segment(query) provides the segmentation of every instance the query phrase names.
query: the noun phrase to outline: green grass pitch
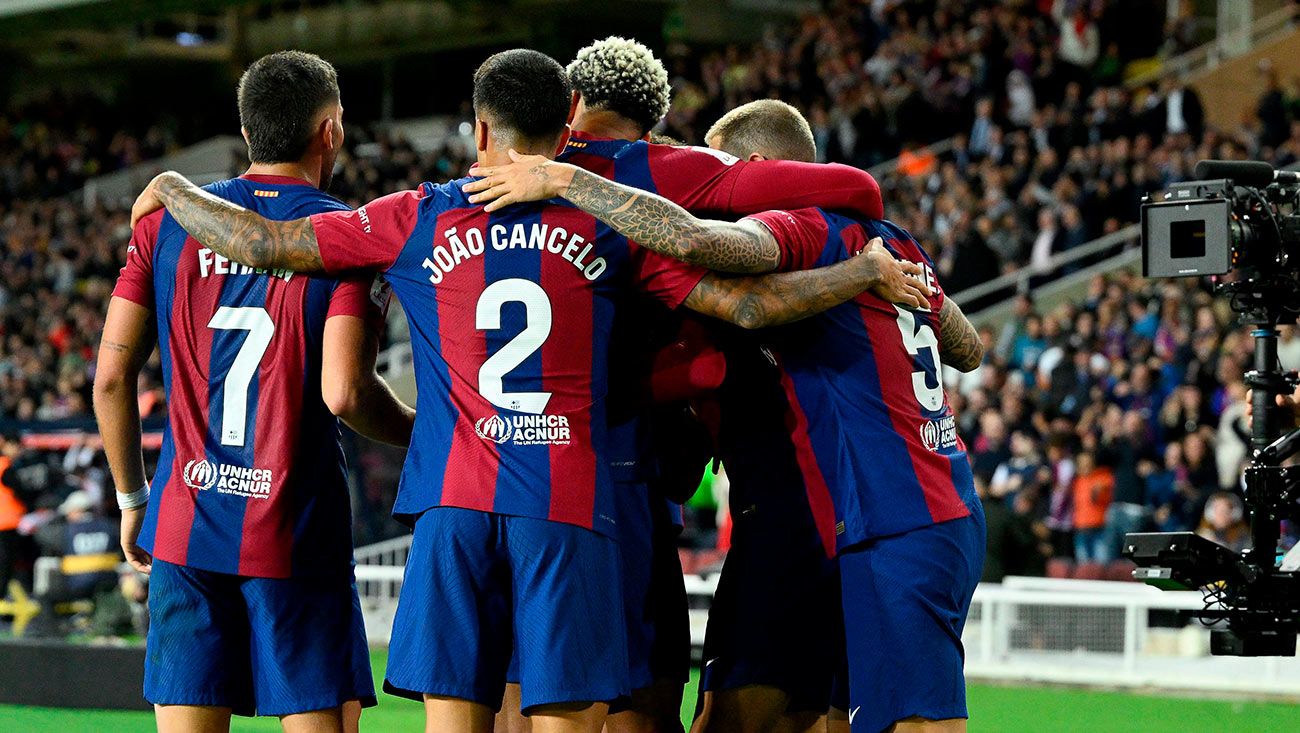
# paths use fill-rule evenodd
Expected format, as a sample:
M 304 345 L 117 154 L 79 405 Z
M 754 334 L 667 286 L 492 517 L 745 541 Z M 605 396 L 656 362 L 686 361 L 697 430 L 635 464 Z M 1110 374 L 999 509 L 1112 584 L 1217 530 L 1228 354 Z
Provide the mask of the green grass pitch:
M 1048 687 L 972 685 L 969 691 L 972 733 L 1071 733 L 1097 733 L 1141 731 L 1145 733 L 1186 733 L 1212 730 L 1239 733 L 1294 733 L 1300 729 L 1300 705 L 1276 702 L 1228 701 Z M 0 732 L 117 733 L 153 731 L 153 715 L 143 712 L 94 711 L 10 706 L 0 706 Z M 379 706 L 366 711 L 362 719 L 362 731 L 421 731 L 423 720 L 420 704 L 382 694 Z M 236 718 L 232 730 L 244 733 L 279 731 L 278 720 Z M 383 651 L 372 652 L 372 663 L 378 686 L 387 656 Z M 685 721 L 693 708 L 696 677 L 693 673 L 683 711 Z

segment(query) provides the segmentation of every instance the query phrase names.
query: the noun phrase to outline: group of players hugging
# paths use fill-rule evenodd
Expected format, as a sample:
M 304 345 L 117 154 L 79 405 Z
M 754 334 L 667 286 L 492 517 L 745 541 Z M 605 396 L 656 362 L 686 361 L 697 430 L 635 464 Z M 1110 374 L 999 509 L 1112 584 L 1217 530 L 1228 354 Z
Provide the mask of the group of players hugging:
M 691 660 L 686 601 L 675 543 L 681 508 L 711 455 L 731 477 L 732 544 L 710 613 L 695 728 L 702 731 L 965 730 L 962 629 L 982 564 L 984 524 L 963 445 L 940 380 L 941 362 L 968 372 L 983 358 L 978 335 L 936 281 L 931 260 L 907 232 L 886 221 L 876 181 L 853 167 L 817 164 L 810 126 L 792 106 L 770 99 L 731 110 L 707 134 L 708 149 L 651 141 L 671 97 L 666 70 L 645 46 L 613 37 L 583 49 L 567 69 L 545 54 L 520 48 L 490 56 L 473 75 L 477 164 L 460 180 L 386 195 L 354 211 L 324 193 L 344 139 L 339 85 L 332 65 L 310 53 L 280 52 L 253 62 L 239 83 L 239 112 L 251 163 L 245 175 L 199 188 L 174 172 L 158 175 L 136 202 L 127 259 L 109 306 L 95 381 L 95 406 L 123 514 L 122 546 L 134 568 L 152 574 L 144 692 L 162 731 L 229 730 L 231 714 L 280 716 L 285 731 L 356 731 L 362 707 L 376 703 L 352 562 L 351 519 L 338 419 L 369 438 L 409 447 L 393 512 L 414 531 L 392 635 L 384 689 L 424 702 L 428 731 L 681 731 L 679 710 Z M 391 288 L 409 319 L 418 396 L 412 410 L 375 374 L 376 349 Z M 135 377 L 158 346 L 170 415 L 155 475 L 145 477 Z

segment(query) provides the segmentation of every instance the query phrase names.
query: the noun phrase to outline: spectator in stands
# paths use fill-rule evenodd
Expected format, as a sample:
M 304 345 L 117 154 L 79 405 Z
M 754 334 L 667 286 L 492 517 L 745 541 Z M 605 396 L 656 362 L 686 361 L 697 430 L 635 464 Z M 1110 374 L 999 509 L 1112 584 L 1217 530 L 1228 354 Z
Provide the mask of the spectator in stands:
M 1037 232 L 1031 245 L 1029 265 L 1034 271 L 1045 272 L 1049 270 L 1052 257 L 1064 249 L 1063 234 L 1059 228 L 1056 213 L 1052 208 L 1044 207 L 1038 210 L 1037 225 Z M 1043 169 L 1051 169 L 1052 163 L 1041 163 Z
M 971 452 L 973 473 L 987 482 L 992 480 L 995 470 L 1012 456 L 1007 441 L 1007 428 L 1003 417 L 995 410 L 989 409 L 981 413 L 979 419 L 979 434 L 973 442 Z
M 1052 14 L 1058 25 L 1059 37 L 1059 55 L 1067 78 L 1076 81 L 1088 79 L 1091 75 L 1091 69 L 1100 56 L 1100 34 L 1096 23 L 1091 14 L 1090 4 L 1081 0 L 1054 0 Z
M 1016 337 L 1011 353 L 1010 364 L 1013 368 L 1019 369 L 1030 376 L 1036 368 L 1039 359 L 1047 347 L 1047 343 L 1043 336 L 1042 318 L 1034 313 L 1025 318 L 1023 333 Z
M 1163 120 L 1162 135 L 1189 135 L 1191 140 L 1200 140 L 1204 133 L 1204 111 L 1198 94 L 1186 81 L 1185 77 L 1168 77 L 1161 83 L 1161 91 L 1155 111 L 1155 118 Z
M 1097 560 L 1104 563 L 1118 558 L 1125 534 L 1143 530 L 1149 518 L 1144 479 L 1141 470 L 1142 463 L 1153 459 L 1148 423 L 1141 412 L 1130 411 L 1123 414 L 1121 429 L 1116 433 L 1103 433 L 1102 444 L 1103 462 L 1111 466 L 1114 478 L 1114 488 L 1111 500 L 1106 510 L 1105 524 L 1107 536 L 1101 545 L 1101 553 Z
M 1076 473 L 1075 462 L 1069 453 L 1068 438 L 1058 433 L 1049 443 L 1047 455 L 1048 465 L 1051 471 L 1051 484 L 1044 525 L 1049 531 L 1048 539 L 1053 557 L 1072 557 L 1074 553 L 1074 508 L 1073 481 Z
M 1074 541 L 1076 562 L 1105 562 L 1108 558 L 1106 547 L 1105 519 L 1106 511 L 1110 503 L 1114 487 L 1114 478 L 1110 469 L 1098 465 L 1093 452 L 1084 450 L 1075 459 L 1076 470 L 1072 488 L 1074 499 Z
M 58 605 L 72 601 L 92 600 L 100 593 L 114 590 L 118 583 L 118 567 L 123 560 L 119 547 L 117 525 L 97 513 L 91 497 L 84 491 L 73 491 L 58 508 L 61 519 L 49 523 L 38 531 L 37 538 L 43 557 L 60 557 L 59 571 L 51 575 L 48 586 L 38 599 L 42 606 L 43 621 L 41 629 L 52 630 L 58 627 Z
M 1205 506 L 1201 523 L 1196 531 L 1198 535 L 1211 540 L 1239 553 L 1250 544 L 1249 526 L 1245 519 L 1243 502 L 1235 493 L 1219 492 L 1210 497 Z
M 16 577 L 16 569 L 19 561 L 21 537 L 18 532 L 20 521 L 26 513 L 26 506 L 18 496 L 17 489 L 4 482 L 6 473 L 21 450 L 18 440 L 12 436 L 0 436 L 0 599 L 8 594 L 10 581 Z
M 972 155 L 982 157 L 988 154 L 990 146 L 992 131 L 994 126 L 993 115 L 993 101 L 987 97 L 979 100 L 975 106 L 975 118 L 971 128 L 967 148 Z
M 1181 443 L 1173 442 L 1166 446 L 1162 466 L 1150 459 L 1145 459 L 1138 469 L 1144 479 L 1147 507 L 1157 531 L 1177 531 L 1184 530 L 1195 522 L 1193 507 L 1196 497 L 1187 480 L 1183 459 Z
M 1259 100 L 1256 110 L 1256 114 L 1261 125 L 1259 143 L 1264 148 L 1275 148 L 1289 137 L 1289 125 L 1286 102 L 1277 71 L 1273 67 L 1270 59 L 1262 59 L 1259 63 L 1258 71 L 1264 80 L 1265 89 Z

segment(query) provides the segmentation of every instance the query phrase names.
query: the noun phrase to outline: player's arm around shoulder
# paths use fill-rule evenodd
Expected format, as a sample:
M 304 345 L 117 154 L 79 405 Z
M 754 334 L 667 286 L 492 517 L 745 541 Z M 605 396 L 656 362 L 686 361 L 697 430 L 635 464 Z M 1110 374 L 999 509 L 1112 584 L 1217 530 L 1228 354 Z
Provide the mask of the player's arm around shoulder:
M 956 302 L 950 298 L 945 298 L 939 313 L 941 352 L 944 364 L 952 366 L 962 372 L 969 372 L 979 367 L 983 359 L 985 348 L 979 333 L 966 317 Z
M 933 292 L 920 278 L 922 267 L 916 263 L 896 259 L 884 247 L 881 239 L 874 239 L 861 254 L 822 268 L 757 276 L 727 278 L 710 273 L 705 276 L 686 298 L 684 306 L 750 330 L 779 325 L 810 317 L 846 302 L 868 290 L 891 302 L 911 308 L 930 308 L 927 299 Z
M 770 232 L 752 222 L 732 222 L 698 219 L 681 207 L 662 197 L 614 182 L 574 166 L 549 160 L 543 156 L 527 156 L 510 151 L 513 164 L 476 169 L 473 174 L 480 179 L 464 186 L 471 203 L 482 204 L 490 212 L 513 203 L 562 197 L 646 249 L 713 270 L 736 273 L 759 273 L 773 271 L 780 263 L 780 251 Z
M 263 269 L 286 269 L 301 272 L 319 272 L 325 269 L 310 218 L 281 221 L 270 220 L 257 213 L 214 195 L 193 184 L 178 173 L 168 171 L 156 176 L 137 199 L 132 208 L 132 226 L 146 216 L 164 207 L 191 236 L 215 252 L 236 262 Z

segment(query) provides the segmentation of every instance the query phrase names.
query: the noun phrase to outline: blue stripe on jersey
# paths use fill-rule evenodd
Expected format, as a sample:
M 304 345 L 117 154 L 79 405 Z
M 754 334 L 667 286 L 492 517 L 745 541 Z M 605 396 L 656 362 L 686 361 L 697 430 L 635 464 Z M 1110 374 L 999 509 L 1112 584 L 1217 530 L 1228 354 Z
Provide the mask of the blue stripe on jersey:
M 615 180 L 620 183 L 654 193 L 658 192 L 649 166 L 648 144 L 642 141 L 626 143 L 624 148 L 614 157 L 615 163 Z
M 596 426 L 607 425 L 609 399 L 607 399 L 610 384 L 609 369 L 609 351 L 620 292 L 616 290 L 628 288 L 627 280 L 617 281 L 613 278 L 604 278 L 593 291 L 592 321 L 593 325 L 592 371 L 593 389 L 593 402 L 589 410 L 592 429 L 591 439 L 596 457 L 609 456 L 618 459 L 614 451 L 622 451 L 641 462 L 649 457 L 636 455 L 641 442 L 637 436 L 641 426 L 632 434 L 633 440 L 630 446 L 619 445 L 609 431 L 597 430 Z M 599 487 L 606 486 L 609 459 L 597 467 L 597 488 L 593 510 L 593 519 L 617 516 L 617 505 L 612 491 L 602 491 Z M 629 265 L 630 254 L 628 246 L 611 247 L 604 255 L 611 271 L 629 273 L 631 269 Z M 596 241 L 604 242 L 616 235 L 610 227 L 596 219 Z M 642 422 L 638 416 L 633 421 Z M 598 521 L 592 526 L 601 526 Z
M 511 440 L 497 447 L 501 457 L 498 466 L 493 508 L 496 513 L 544 517 L 549 510 L 551 492 L 559 487 L 552 486 L 549 444 L 520 445 Z M 532 249 L 508 250 L 508 256 L 485 256 L 483 265 L 485 287 L 506 279 L 520 279 L 541 285 L 541 270 L 542 250 Z M 500 306 L 501 328 L 484 331 L 489 360 L 527 327 L 529 318 L 537 318 L 538 314 L 529 314 L 523 302 L 509 301 Z M 503 377 L 503 391 L 507 393 L 544 391 L 542 350 L 540 346 Z M 489 217 L 488 232 L 493 224 L 504 224 L 508 232 L 516 225 L 522 225 L 526 232 L 541 224 L 541 205 L 511 207 L 507 212 L 498 212 Z M 539 475 L 524 477 L 508 475 L 512 466 L 524 466 L 537 471 Z M 529 493 L 501 490 L 502 485 L 522 485 L 530 487 Z M 507 421 L 518 414 L 498 408 L 495 412 Z
M 402 306 L 412 338 L 415 377 L 417 385 L 452 385 L 446 361 L 441 358 L 437 347 L 441 342 L 437 292 L 427 279 L 428 272 L 421 264 L 431 251 L 439 214 L 422 211 L 405 245 L 385 276 Z M 421 432 L 419 441 L 413 437 L 399 480 L 399 488 L 392 512 L 397 516 L 417 514 L 432 506 L 441 505 L 443 487 L 454 431 L 449 427 L 444 430 Z M 420 425 L 454 426 L 461 416 L 452 399 L 443 391 L 423 387 L 417 391 L 417 410 Z M 436 206 L 437 195 L 428 195 L 419 203 L 422 208 Z M 435 348 L 418 348 L 422 342 Z
M 222 445 L 221 431 L 225 421 L 224 402 L 229 370 L 241 349 L 250 337 L 250 331 L 244 330 L 213 328 L 211 333 L 212 343 L 209 367 L 209 405 L 207 430 L 205 440 L 206 458 L 215 466 L 256 467 L 255 443 L 260 379 L 260 362 L 247 386 L 243 445 Z M 188 556 L 204 558 L 208 568 L 219 572 L 238 573 L 243 535 L 244 515 L 250 501 L 260 500 L 210 489 L 195 492 L 195 520 L 189 541 Z M 264 308 L 273 277 L 224 277 L 217 308 Z M 223 193 L 239 204 L 249 208 L 259 209 L 243 187 L 230 186 Z
M 300 462 L 293 485 L 286 487 L 293 492 L 296 522 L 292 529 L 293 545 L 291 564 L 293 574 L 297 575 L 320 563 L 320 548 L 339 543 L 342 538 L 334 533 L 343 528 L 351 528 L 350 516 L 337 516 L 341 512 L 350 513 L 350 499 L 341 502 L 323 500 L 322 488 L 328 488 L 331 483 L 339 483 L 338 491 L 346 493 L 347 464 L 340 442 L 341 432 L 337 419 L 330 413 L 320 396 L 323 329 L 308 327 L 304 333 L 306 345 L 303 375 L 303 410 L 299 446 L 325 446 L 327 451 Z M 325 324 L 333 294 L 340 283 L 331 279 L 313 278 L 308 283 L 304 301 L 304 324 Z

